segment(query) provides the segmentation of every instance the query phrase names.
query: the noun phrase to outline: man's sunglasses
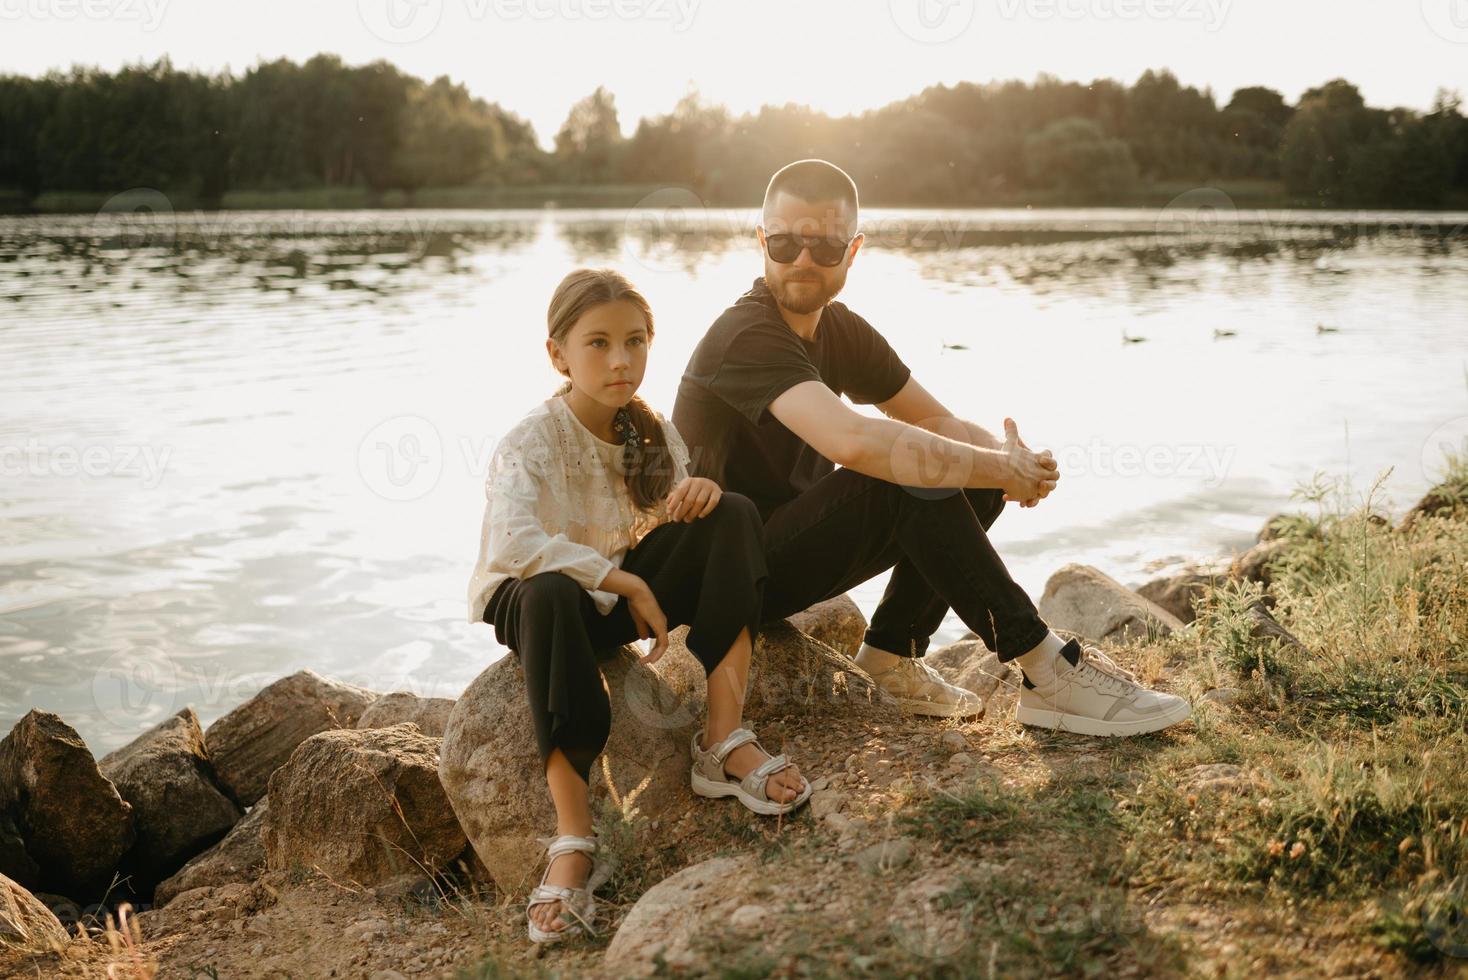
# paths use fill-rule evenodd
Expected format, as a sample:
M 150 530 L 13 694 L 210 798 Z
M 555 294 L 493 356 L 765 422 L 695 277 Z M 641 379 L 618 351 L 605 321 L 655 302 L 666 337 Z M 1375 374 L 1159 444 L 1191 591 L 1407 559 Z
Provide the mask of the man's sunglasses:
M 811 237 L 785 233 L 765 235 L 766 252 L 773 261 L 782 264 L 789 264 L 795 262 L 803 249 L 809 248 L 812 260 L 818 266 L 833 267 L 839 264 L 854 238 L 844 240 L 822 237 Z

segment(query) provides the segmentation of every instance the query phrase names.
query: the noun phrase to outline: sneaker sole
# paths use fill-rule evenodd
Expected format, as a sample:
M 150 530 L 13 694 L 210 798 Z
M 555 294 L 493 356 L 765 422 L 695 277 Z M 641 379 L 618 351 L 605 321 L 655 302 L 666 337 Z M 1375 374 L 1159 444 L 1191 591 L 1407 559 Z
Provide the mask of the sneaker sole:
M 919 699 L 912 699 L 894 696 L 900 707 L 908 713 L 932 717 L 977 717 L 983 715 L 986 707 L 981 699 L 976 708 L 966 709 L 960 704 L 947 704 Z
M 1155 718 L 1124 722 L 1110 722 L 1095 718 L 1017 705 L 1015 717 L 1020 723 L 1036 727 L 1102 737 L 1123 737 L 1149 733 L 1166 728 L 1185 720 L 1191 715 L 1191 706 L 1185 701 L 1178 710 Z

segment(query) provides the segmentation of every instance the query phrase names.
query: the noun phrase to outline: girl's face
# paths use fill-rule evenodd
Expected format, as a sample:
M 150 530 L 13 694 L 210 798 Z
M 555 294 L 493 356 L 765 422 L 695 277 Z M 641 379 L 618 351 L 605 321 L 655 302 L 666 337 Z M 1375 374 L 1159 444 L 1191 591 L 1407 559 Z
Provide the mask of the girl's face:
M 617 300 L 596 305 L 586 311 L 573 325 L 562 344 L 547 339 L 547 348 L 556 369 L 569 373 L 573 386 L 583 394 L 614 409 L 627 404 L 639 388 L 645 373 L 649 340 L 645 318 L 637 306 L 625 300 Z

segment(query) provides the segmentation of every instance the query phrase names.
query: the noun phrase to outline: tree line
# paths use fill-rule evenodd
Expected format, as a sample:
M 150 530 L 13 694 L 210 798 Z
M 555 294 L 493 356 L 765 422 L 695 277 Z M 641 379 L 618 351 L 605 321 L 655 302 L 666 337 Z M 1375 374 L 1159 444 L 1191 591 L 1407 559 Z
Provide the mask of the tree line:
M 1146 71 L 1131 85 L 1104 78 L 1087 84 L 1042 75 L 1033 82 L 940 85 L 873 111 L 837 118 L 794 103 L 737 115 L 690 92 L 668 114 L 640 120 L 630 137 L 624 136 L 613 94 L 600 87 L 571 108 L 549 151 L 542 149 L 529 122 L 442 76 L 429 83 L 383 61 L 352 67 L 325 53 L 300 64 L 284 59 L 261 63 L 239 75 L 179 71 L 166 59 L 109 72 L 84 67 L 33 77 L 0 74 L 0 189 L 30 200 L 45 192 L 111 192 L 146 186 L 218 203 L 227 192 L 348 187 L 375 193 L 424 189 L 635 185 L 685 187 L 711 203 L 747 205 L 758 200 L 771 171 L 805 155 L 829 158 L 851 172 L 869 203 L 892 205 L 979 205 L 1031 200 L 1065 203 L 1118 203 L 1149 187 L 1252 181 L 1275 183 L 1295 205 L 1433 207 L 1468 201 L 1468 129 L 1459 94 L 1440 90 L 1429 112 L 1368 106 L 1355 86 L 1340 78 L 1308 90 L 1293 105 L 1269 87 L 1241 87 L 1221 108 L 1210 90 L 1183 85 L 1169 71 Z

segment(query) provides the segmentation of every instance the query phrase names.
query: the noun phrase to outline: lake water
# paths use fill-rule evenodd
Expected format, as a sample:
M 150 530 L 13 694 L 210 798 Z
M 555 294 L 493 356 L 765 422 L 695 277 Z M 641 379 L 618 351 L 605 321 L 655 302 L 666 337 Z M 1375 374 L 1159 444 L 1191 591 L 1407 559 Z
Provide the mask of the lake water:
M 650 297 L 658 327 L 643 395 L 669 413 L 678 377 L 701 332 L 762 270 L 749 230 L 754 212 L 687 209 L 677 197 L 630 211 L 253 213 L 0 219 L 0 481 L 0 733 L 33 706 L 61 713 L 100 755 L 189 703 L 206 725 L 271 680 L 303 667 L 373 688 L 452 697 L 502 651 L 488 626 L 466 622 L 465 584 L 477 550 L 485 463 L 499 435 L 559 383 L 544 354 L 545 308 L 554 284 L 577 264 L 617 265 Z M 1186 559 L 1221 556 L 1249 545 L 1258 526 L 1317 471 L 1349 477 L 1356 497 L 1390 467 L 1385 506 L 1400 514 L 1431 481 L 1442 450 L 1468 436 L 1468 215 L 1208 211 L 867 211 L 868 237 L 841 298 L 875 325 L 951 411 L 998 432 L 1009 414 L 1032 449 L 1051 448 L 1063 473 L 1057 491 L 1033 510 L 1010 506 L 991 534 L 1014 574 L 1037 600 L 1048 576 L 1065 562 L 1089 562 L 1133 586 Z M 870 616 L 885 574 L 852 593 Z M 965 626 L 951 616 L 935 643 L 957 638 Z

